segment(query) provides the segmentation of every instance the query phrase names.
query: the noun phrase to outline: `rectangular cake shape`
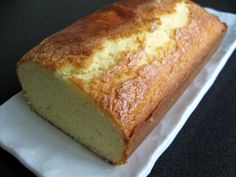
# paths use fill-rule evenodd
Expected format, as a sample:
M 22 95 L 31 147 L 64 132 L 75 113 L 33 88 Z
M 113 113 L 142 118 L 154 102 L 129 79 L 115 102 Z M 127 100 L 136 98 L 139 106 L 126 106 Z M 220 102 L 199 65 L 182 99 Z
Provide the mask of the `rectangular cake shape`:
M 188 0 L 128 0 L 114 3 L 90 15 L 79 20 L 67 28 L 47 38 L 25 55 L 18 64 L 17 72 L 28 102 L 33 110 L 57 127 L 105 159 L 115 164 L 123 164 L 159 121 L 177 99 L 194 77 L 203 64 L 216 49 L 220 42 L 226 30 L 226 26 L 220 22 L 218 18 L 208 13 L 202 8 Z

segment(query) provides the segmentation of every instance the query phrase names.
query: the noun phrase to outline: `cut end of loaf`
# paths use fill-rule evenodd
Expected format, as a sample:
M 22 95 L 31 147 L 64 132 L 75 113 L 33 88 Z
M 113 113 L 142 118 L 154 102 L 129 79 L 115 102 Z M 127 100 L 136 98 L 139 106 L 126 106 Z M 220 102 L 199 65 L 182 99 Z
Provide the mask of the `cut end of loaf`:
M 76 140 L 84 145 L 102 157 L 115 164 L 124 161 L 123 152 L 125 150 L 123 137 L 115 122 L 107 115 L 84 93 L 70 82 L 59 77 L 53 72 L 38 64 L 32 63 L 27 63 L 18 67 L 18 75 L 24 91 L 28 104 L 30 104 L 33 110 L 48 121 L 71 136 Z

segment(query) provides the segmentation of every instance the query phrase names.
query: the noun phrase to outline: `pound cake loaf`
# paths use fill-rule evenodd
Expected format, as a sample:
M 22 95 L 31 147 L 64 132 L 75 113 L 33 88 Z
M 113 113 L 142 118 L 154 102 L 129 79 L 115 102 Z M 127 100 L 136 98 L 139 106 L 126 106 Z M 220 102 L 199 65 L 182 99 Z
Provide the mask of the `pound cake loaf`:
M 115 165 L 126 163 L 128 158 L 132 153 L 158 123 L 193 79 L 202 66 L 218 47 L 227 29 L 226 25 L 220 22 L 218 18 L 208 13 L 203 8 L 188 0 L 121 0 L 105 7 L 86 17 L 80 19 L 67 28 L 60 31 L 47 38 L 31 50 L 18 62 L 17 69 L 18 76 L 24 92 L 26 100 L 33 110 L 45 119 L 103 158 Z

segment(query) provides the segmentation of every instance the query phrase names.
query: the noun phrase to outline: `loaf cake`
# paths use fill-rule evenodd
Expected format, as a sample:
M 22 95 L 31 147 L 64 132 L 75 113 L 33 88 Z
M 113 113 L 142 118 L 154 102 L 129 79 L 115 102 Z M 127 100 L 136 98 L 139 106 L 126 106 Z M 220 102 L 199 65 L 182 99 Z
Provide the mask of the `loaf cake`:
M 106 160 L 115 165 L 120 165 L 126 163 L 128 158 L 153 129 L 179 97 L 201 68 L 215 51 L 223 38 L 227 28 L 216 16 L 212 15 L 196 4 L 188 0 L 121 0 L 105 7 L 77 21 L 70 26 L 48 37 L 22 57 L 17 66 L 17 74 L 25 95 L 26 101 L 34 111 L 46 120 Z

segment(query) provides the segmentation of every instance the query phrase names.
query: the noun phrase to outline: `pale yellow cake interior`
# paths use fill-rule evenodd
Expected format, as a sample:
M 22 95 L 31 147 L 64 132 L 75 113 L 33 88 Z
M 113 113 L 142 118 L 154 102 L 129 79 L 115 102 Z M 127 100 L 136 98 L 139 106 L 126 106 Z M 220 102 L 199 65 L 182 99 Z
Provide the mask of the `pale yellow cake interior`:
M 154 31 L 150 30 L 151 26 L 147 26 L 147 30 L 130 36 L 130 37 L 111 40 L 107 40 L 104 44 L 103 50 L 96 52 L 91 56 L 93 62 L 89 67 L 85 69 L 69 64 L 62 68 L 55 71 L 47 69 L 39 64 L 31 62 L 27 62 L 23 63 L 18 66 L 18 73 L 20 81 L 29 103 L 35 111 L 56 126 L 73 137 L 75 139 L 85 145 L 98 154 L 115 163 L 121 161 L 125 144 L 120 130 L 111 118 L 100 109 L 86 93 L 84 93 L 76 86 L 69 79 L 71 75 L 75 75 L 86 82 L 105 73 L 110 67 L 118 63 L 122 53 L 134 53 L 140 50 L 140 46 L 138 46 L 137 39 L 144 41 L 146 57 L 139 60 L 139 67 L 145 64 L 149 64 L 156 57 L 161 58 L 163 52 L 172 45 L 176 45 L 174 35 L 175 29 L 188 25 L 189 9 L 188 5 L 182 2 L 177 4 L 174 11 L 169 14 L 163 15 L 159 18 L 161 23 Z
M 29 103 L 35 111 L 62 130 L 72 136 L 72 137 L 88 147 L 93 151 L 113 162 L 120 161 L 124 144 L 119 130 L 114 122 L 109 118 L 95 105 L 91 99 L 68 81 L 62 80 L 49 70 L 42 67 L 37 64 L 30 63 L 19 66 L 18 72 L 23 88 L 26 92 L 26 96 Z

